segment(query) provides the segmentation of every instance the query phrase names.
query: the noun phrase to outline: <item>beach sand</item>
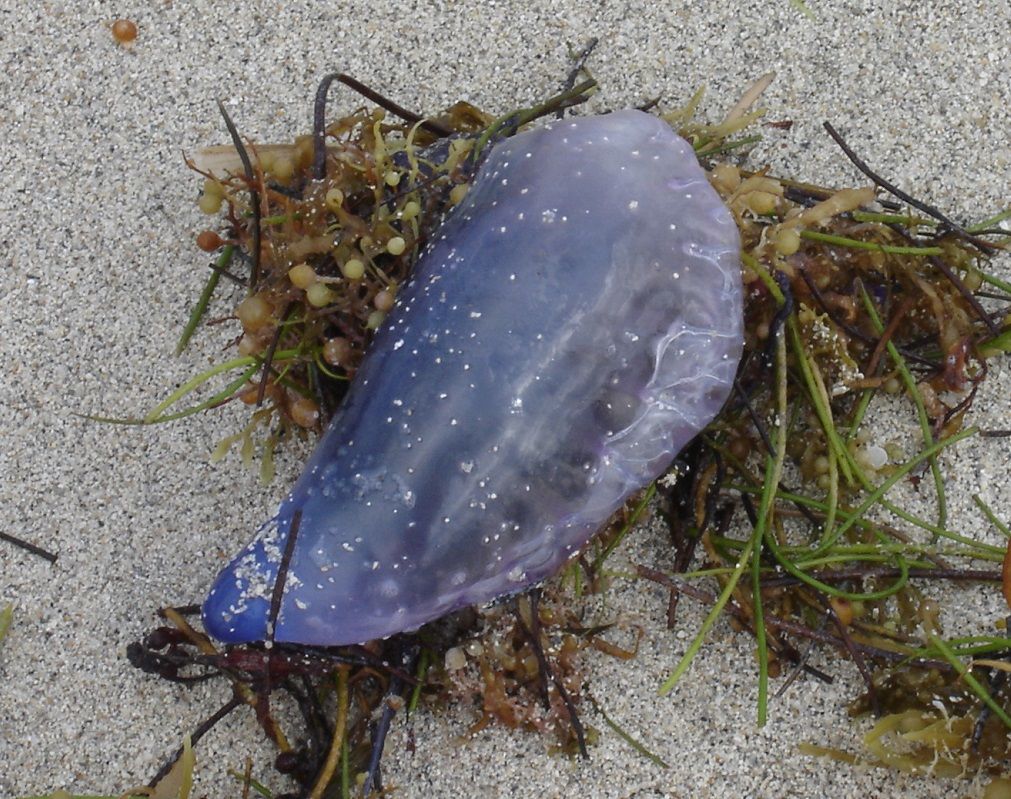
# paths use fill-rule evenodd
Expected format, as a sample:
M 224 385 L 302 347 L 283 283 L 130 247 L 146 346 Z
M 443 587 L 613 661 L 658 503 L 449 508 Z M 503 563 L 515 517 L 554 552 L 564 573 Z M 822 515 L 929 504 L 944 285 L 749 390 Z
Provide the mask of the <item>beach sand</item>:
M 124 650 L 153 626 L 156 607 L 200 601 L 218 568 L 269 514 L 296 474 L 305 450 L 285 450 L 269 490 L 234 457 L 212 466 L 207 458 L 216 441 L 239 428 L 244 409 L 231 406 L 170 425 L 131 428 L 97 424 L 75 414 L 138 415 L 187 378 L 222 358 L 230 327 L 206 328 L 182 358 L 171 355 L 177 336 L 205 277 L 205 257 L 192 243 L 206 221 L 195 206 L 200 182 L 183 164 L 183 153 L 228 141 L 213 101 L 223 100 L 243 134 L 258 142 L 285 141 L 309 129 L 313 94 L 321 74 L 345 70 L 411 109 L 430 113 L 462 98 L 497 114 L 556 92 L 570 67 L 567 47 L 600 37 L 589 66 L 603 89 L 585 111 L 630 107 L 660 95 L 666 108 L 681 105 L 704 83 L 708 116 L 718 118 L 761 73 L 778 73 L 763 101 L 771 120 L 793 120 L 790 130 L 768 128 L 751 161 L 785 175 L 829 185 L 865 185 L 820 125 L 828 118 L 881 173 L 959 219 L 978 220 L 1005 207 L 1011 194 L 1011 9 L 1006 1 L 919 3 L 810 1 L 811 19 L 788 0 L 733 3 L 412 2 L 335 4 L 252 2 L 8 3 L 0 4 L 0 242 L 0 528 L 60 554 L 55 566 L 0 541 L 0 601 L 15 604 L 14 624 L 0 648 L 0 796 L 116 793 L 147 781 L 190 729 L 229 696 L 221 682 L 186 689 L 131 669 Z M 701 622 L 702 609 L 685 601 L 678 631 L 664 629 L 665 596 L 651 587 L 618 581 L 598 615 L 621 623 L 615 642 L 629 644 L 636 623 L 646 630 L 639 657 L 630 664 L 597 654 L 586 661 L 590 690 L 612 718 L 670 764 L 663 769 L 633 751 L 587 707 L 584 720 L 602 731 L 588 763 L 547 754 L 549 740 L 492 726 L 464 743 L 458 738 L 476 718 L 469 707 L 395 720 L 384 776 L 401 797 L 763 797 L 980 796 L 979 783 L 937 781 L 811 759 L 795 751 L 799 741 L 854 748 L 866 724 L 847 721 L 844 704 L 857 692 L 856 671 L 821 652 L 813 657 L 839 677 L 832 687 L 802 679 L 772 702 L 769 724 L 755 728 L 756 669 L 751 641 L 719 621 L 690 672 L 669 697 L 656 694 Z M 1005 487 L 1011 442 L 994 439 L 968 442 L 945 456 L 954 525 L 967 534 L 987 534 L 969 495 L 976 490 L 1007 520 L 1011 507 Z M 241 791 L 225 772 L 255 759 L 254 775 L 283 790 L 251 714 L 240 710 L 199 743 L 197 796 L 236 797 Z M 987 428 L 1009 428 L 1011 372 L 999 361 L 975 404 L 971 420 Z M 998 596 L 966 591 L 945 612 L 949 630 L 965 619 L 985 630 L 1003 615 Z M 647 524 L 616 557 L 616 562 L 662 562 L 663 535 Z M 117 45 L 108 27 L 117 16 L 135 20 L 140 32 L 132 47 Z M 214 302 L 212 315 L 228 315 L 242 295 L 227 286 Z M 361 104 L 349 90 L 333 90 L 333 115 Z M 912 409 L 898 405 L 895 428 L 911 429 Z

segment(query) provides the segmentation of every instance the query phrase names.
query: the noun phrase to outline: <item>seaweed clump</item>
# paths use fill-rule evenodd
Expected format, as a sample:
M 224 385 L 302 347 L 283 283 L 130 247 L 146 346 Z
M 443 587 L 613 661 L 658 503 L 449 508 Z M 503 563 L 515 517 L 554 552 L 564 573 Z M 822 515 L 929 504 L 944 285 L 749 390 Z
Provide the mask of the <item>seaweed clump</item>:
M 1009 594 L 1008 529 L 978 497 L 973 497 L 1001 544 L 972 538 L 950 523 L 942 452 L 973 435 L 1006 435 L 966 425 L 967 414 L 988 371 L 988 359 L 1005 353 L 1011 338 L 1011 285 L 990 271 L 990 260 L 1008 247 L 1007 223 L 1011 210 L 965 227 L 879 176 L 826 121 L 824 129 L 870 184 L 861 188 L 828 189 L 745 167 L 741 159 L 710 157 L 711 180 L 736 216 L 743 243 L 747 342 L 733 397 L 714 424 L 680 457 L 682 477 L 657 484 L 674 543 L 673 568 L 639 563 L 636 574 L 668 588 L 670 625 L 683 595 L 712 606 L 702 628 L 665 684 L 668 691 L 685 672 L 711 626 L 722 615 L 755 638 L 759 668 L 758 724 L 767 720 L 770 676 L 787 675 L 782 690 L 801 674 L 830 682 L 832 675 L 811 663 L 814 646 L 851 660 L 864 680 L 865 692 L 852 711 L 883 717 L 867 739 L 871 762 L 947 776 L 1007 771 L 1011 701 L 1005 680 L 1011 650 L 997 586 Z M 979 635 L 975 627 L 945 641 L 940 624 L 941 606 L 929 586 L 989 583 L 998 635 Z M 874 432 L 875 410 L 902 396 L 913 408 L 920 438 L 914 445 Z M 720 132 L 749 119 L 733 113 L 718 127 L 688 122 L 682 127 L 700 153 L 725 154 Z M 931 519 L 890 498 L 887 492 L 902 481 L 935 501 Z M 715 593 L 699 585 L 700 580 L 716 581 Z M 679 117 L 694 115 L 695 99 Z
M 488 145 L 535 119 L 584 101 L 595 83 L 587 80 L 538 105 L 495 119 L 464 102 L 425 120 L 342 74 L 327 75 L 317 93 L 314 131 L 289 145 L 259 146 L 244 142 L 226 111 L 220 108 L 234 144 L 202 151 L 188 163 L 204 180 L 198 206 L 221 223 L 196 235 L 197 248 L 218 255 L 177 348 L 181 352 L 203 320 L 223 278 L 244 287 L 245 295 L 231 316 L 211 322 L 237 322 L 241 330 L 233 340 L 239 355 L 191 379 L 136 423 L 150 424 L 181 418 L 237 399 L 253 408 L 246 428 L 220 442 L 211 457 L 222 458 L 239 441 L 244 459 L 251 461 L 259 446 L 262 476 L 271 477 L 274 446 L 286 439 L 320 430 L 340 400 L 364 353 L 431 232 L 450 208 L 462 199 Z M 185 685 L 223 677 L 231 683 L 232 697 L 187 740 L 191 746 L 225 716 L 244 705 L 252 708 L 264 733 L 279 749 L 274 768 L 294 781 L 301 794 L 382 792 L 379 758 L 392 714 L 424 704 L 471 703 L 478 714 L 470 734 L 493 722 L 550 733 L 560 751 L 585 752 L 597 733 L 581 724 L 575 706 L 583 691 L 578 653 L 591 645 L 617 654 L 623 651 L 599 640 L 599 628 L 585 628 L 559 595 L 549 591 L 492 609 L 482 617 L 463 613 L 414 633 L 363 646 L 323 650 L 272 644 L 221 649 L 186 619 L 197 607 L 162 609 L 164 624 L 128 649 L 132 664 L 150 673 Z M 383 107 L 358 110 L 326 125 L 324 100 L 333 80 L 353 87 Z M 182 402 L 229 371 L 237 376 L 207 399 L 180 409 Z M 150 782 L 148 791 L 179 777 L 174 766 L 184 754 L 182 749 Z M 235 774 L 245 788 L 273 794 L 248 771 Z M 295 710 L 295 733 L 283 728 L 281 707 Z
M 243 646 L 221 650 L 186 620 L 198 608 L 164 608 L 159 612 L 165 623 L 127 648 L 131 664 L 153 675 L 184 685 L 225 678 L 231 686 L 231 697 L 186 739 L 186 743 L 151 780 L 145 791 L 158 791 L 161 783 L 178 781 L 177 763 L 211 728 L 239 707 L 251 708 L 264 735 L 278 748 L 273 768 L 296 784 L 297 794 L 275 793 L 253 776 L 251 763 L 244 772 L 229 771 L 244 787 L 278 799 L 296 796 L 383 794 L 380 759 L 391 720 L 397 712 L 412 713 L 422 705 L 436 710 L 450 705 L 474 708 L 476 719 L 461 735 L 475 735 L 492 722 L 548 735 L 556 752 L 585 755 L 599 732 L 582 724 L 576 706 L 585 692 L 581 652 L 590 647 L 627 659 L 635 655 L 601 639 L 606 628 L 585 626 L 571 608 L 571 597 L 549 591 L 545 597 L 535 593 L 483 613 L 463 612 L 409 634 L 360 646 L 319 649 L 291 645 Z
M 361 109 L 324 126 L 325 96 L 331 80 L 346 76 L 329 76 L 319 90 L 315 131 L 287 145 L 245 146 L 222 106 L 235 146 L 204 150 L 189 165 L 205 178 L 198 205 L 208 216 L 222 214 L 223 229 L 205 229 L 195 238 L 199 249 L 219 254 L 176 350 L 186 347 L 222 277 L 246 287 L 246 295 L 233 311 L 242 331 L 235 339 L 238 355 L 221 368 L 242 373 L 207 401 L 179 411 L 167 410 L 217 373 L 215 369 L 198 377 L 144 417 L 147 423 L 175 418 L 236 399 L 255 407 L 249 426 L 220 444 L 213 457 L 222 458 L 234 442 L 243 441 L 245 459 L 250 460 L 257 431 L 261 431 L 265 478 L 270 476 L 272 451 L 278 440 L 304 430 L 320 430 L 343 395 L 370 338 L 394 303 L 397 291 L 432 228 L 449 208 L 463 197 L 473 166 L 473 133 L 491 121 L 468 103 L 459 103 L 434 120 L 423 121 L 396 107 L 413 121 L 389 120 L 385 109 Z
M 584 82 L 535 107 L 496 119 L 461 101 L 436 117 L 423 119 L 345 75 L 326 76 L 317 93 L 314 131 L 287 145 L 246 146 L 222 105 L 221 110 L 232 136 L 234 146 L 204 149 L 188 165 L 205 178 L 198 207 L 222 221 L 222 229 L 205 229 L 195 237 L 198 249 L 219 254 L 176 349 L 185 348 L 202 320 L 222 277 L 247 289 L 232 316 L 242 327 L 234 342 L 239 356 L 194 377 L 138 421 L 153 423 L 174 420 L 236 399 L 255 407 L 247 427 L 219 443 L 212 459 L 223 458 L 233 444 L 242 441 L 243 459 L 250 462 L 259 443 L 264 479 L 272 477 L 272 454 L 278 441 L 308 431 L 320 431 L 341 399 L 373 335 L 395 303 L 397 293 L 431 233 L 448 210 L 462 200 L 489 144 L 513 133 L 526 122 L 584 100 L 592 82 Z M 329 124 L 325 122 L 326 95 L 333 81 L 342 82 L 381 102 L 382 108 L 359 109 Z M 177 404 L 226 371 L 238 377 L 204 401 L 179 410 Z
M 386 642 L 323 651 L 279 646 L 218 649 L 176 611 L 165 611 L 167 625 L 130 649 L 134 665 L 181 682 L 225 677 L 234 696 L 208 722 L 248 704 L 280 753 L 275 766 L 310 795 L 380 790 L 379 758 L 392 713 L 424 704 L 471 703 L 479 715 L 472 732 L 493 721 L 549 733 L 560 750 L 585 753 L 599 731 L 582 724 L 576 708 L 587 697 L 580 654 L 590 647 L 624 658 L 635 655 L 603 640 L 608 624 L 586 624 L 577 599 L 618 579 L 649 580 L 669 589 L 668 620 L 673 628 L 682 596 L 712 606 L 703 626 L 663 688 L 672 689 L 721 615 L 755 638 L 759 671 L 759 724 L 767 719 L 770 676 L 833 678 L 810 660 L 812 647 L 850 659 L 865 680 L 866 694 L 857 710 L 886 714 L 880 732 L 918 730 L 923 764 L 961 735 L 960 773 L 991 767 L 1008 755 L 1003 670 L 1011 640 L 999 635 L 941 639 L 937 602 L 923 586 L 935 581 L 999 583 L 1006 547 L 972 539 L 950 528 L 940 454 L 978 431 L 964 423 L 990 358 L 1008 349 L 1011 286 L 987 270 L 990 258 L 1008 245 L 1005 214 L 965 227 L 878 177 L 829 125 L 827 131 L 871 183 L 836 191 L 747 168 L 744 160 L 763 112 L 749 110 L 765 85 L 760 80 L 718 125 L 696 121 L 701 95 L 663 117 L 689 140 L 737 220 L 742 238 L 748 336 L 734 396 L 717 420 L 679 458 L 673 469 L 628 506 L 548 591 L 493 608 L 480 618 L 463 614 Z M 249 461 L 259 443 L 265 478 L 277 442 L 324 426 L 426 240 L 445 212 L 461 199 L 487 145 L 535 119 L 586 100 L 596 84 L 590 77 L 577 85 L 582 58 L 562 93 L 536 106 L 494 118 L 463 102 L 427 121 L 342 75 L 327 76 L 317 94 L 314 131 L 284 146 L 245 144 L 225 113 L 234 146 L 204 151 L 189 163 L 205 179 L 199 207 L 221 223 L 197 235 L 198 248 L 218 255 L 178 347 L 183 349 L 205 315 L 222 277 L 244 286 L 246 295 L 235 310 L 237 357 L 193 378 L 138 422 L 168 421 L 236 400 L 253 406 L 251 421 L 214 451 L 221 458 L 236 441 Z M 612 568 L 609 560 L 638 518 L 653 506 L 670 526 L 672 549 L 630 573 Z M 913 454 L 895 442 L 878 443 L 867 431 L 881 396 L 905 396 L 914 409 L 922 442 Z M 380 105 L 325 123 L 325 98 L 334 79 L 350 85 Z M 930 520 L 887 498 L 900 480 L 934 486 L 937 512 Z M 304 728 L 293 742 L 282 731 L 271 703 L 277 691 L 296 707 Z M 207 399 L 179 410 L 181 400 L 226 372 L 236 377 Z M 643 755 L 661 763 L 589 698 L 600 718 Z M 245 770 L 243 787 L 272 795 Z M 1011 535 L 982 502 L 978 503 L 1001 535 Z

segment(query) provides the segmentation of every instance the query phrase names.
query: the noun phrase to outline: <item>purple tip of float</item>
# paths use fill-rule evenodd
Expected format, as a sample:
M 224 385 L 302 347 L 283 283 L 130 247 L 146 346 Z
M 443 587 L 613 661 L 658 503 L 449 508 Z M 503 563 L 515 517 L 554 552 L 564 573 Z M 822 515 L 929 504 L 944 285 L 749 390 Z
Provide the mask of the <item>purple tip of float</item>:
M 635 110 L 569 120 L 513 136 L 494 147 L 465 198 L 434 236 L 366 357 L 345 400 L 279 513 L 218 577 L 203 607 L 208 633 L 227 644 L 266 639 L 271 597 L 293 513 L 302 512 L 283 591 L 274 640 L 312 645 L 354 644 L 417 628 L 449 612 L 522 590 L 555 574 L 633 493 L 655 479 L 686 444 L 714 418 L 730 392 L 743 344 L 739 237 L 733 218 L 709 184 L 692 151 L 662 120 Z

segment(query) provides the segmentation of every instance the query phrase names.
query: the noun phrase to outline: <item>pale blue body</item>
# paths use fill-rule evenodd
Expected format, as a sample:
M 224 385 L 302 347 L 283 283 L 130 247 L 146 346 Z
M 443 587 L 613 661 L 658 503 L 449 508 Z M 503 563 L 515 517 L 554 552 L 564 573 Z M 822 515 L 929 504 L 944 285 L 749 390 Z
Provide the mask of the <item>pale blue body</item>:
M 275 517 L 219 576 L 204 605 L 204 623 L 212 636 L 229 644 L 265 640 L 273 585 L 293 512 L 303 513 L 274 634 L 275 640 L 314 645 L 353 644 L 412 629 L 456 609 L 521 590 L 554 574 L 636 490 L 651 482 L 718 411 L 730 390 L 742 347 L 742 301 L 738 234 L 733 219 L 709 185 L 690 148 L 660 120 L 639 111 L 562 121 L 497 144 L 462 204 L 453 211 L 421 259 L 305 471 Z

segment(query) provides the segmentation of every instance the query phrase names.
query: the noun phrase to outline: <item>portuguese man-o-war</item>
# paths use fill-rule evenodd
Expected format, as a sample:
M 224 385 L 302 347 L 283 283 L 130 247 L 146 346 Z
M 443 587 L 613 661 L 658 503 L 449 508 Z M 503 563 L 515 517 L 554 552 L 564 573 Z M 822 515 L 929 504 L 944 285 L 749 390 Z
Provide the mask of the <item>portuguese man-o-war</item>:
M 521 591 L 555 574 L 634 493 L 661 474 L 680 450 L 715 417 L 729 394 L 743 344 L 739 237 L 733 218 L 709 184 L 690 147 L 661 120 L 639 110 L 563 120 L 495 144 L 465 198 L 434 235 L 366 356 L 340 408 L 280 511 L 218 576 L 203 606 L 203 621 L 210 635 L 224 643 L 274 641 L 323 646 L 360 643 L 413 629 L 460 608 Z M 272 630 L 272 596 L 293 518 L 299 522 Z

